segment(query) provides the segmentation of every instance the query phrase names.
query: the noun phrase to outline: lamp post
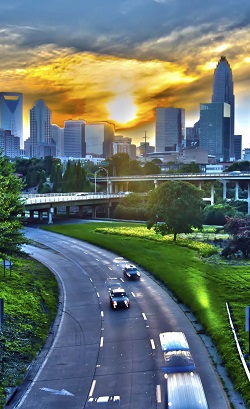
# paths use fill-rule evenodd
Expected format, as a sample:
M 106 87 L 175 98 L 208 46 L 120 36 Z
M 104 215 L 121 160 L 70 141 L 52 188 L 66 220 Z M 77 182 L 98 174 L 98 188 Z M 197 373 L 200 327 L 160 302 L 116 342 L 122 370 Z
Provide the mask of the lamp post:
M 104 170 L 106 172 L 107 188 L 107 195 L 108 193 L 108 170 L 102 167 L 101 167 L 94 173 L 95 183 L 95 195 L 96 193 L 96 176 L 99 171 Z

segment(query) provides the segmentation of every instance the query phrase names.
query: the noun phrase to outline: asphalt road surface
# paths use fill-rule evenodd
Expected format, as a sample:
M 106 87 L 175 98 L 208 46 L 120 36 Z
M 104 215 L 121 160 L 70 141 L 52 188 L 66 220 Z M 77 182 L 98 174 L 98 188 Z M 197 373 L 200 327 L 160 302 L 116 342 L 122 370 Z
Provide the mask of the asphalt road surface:
M 58 316 L 53 330 L 44 349 L 38 359 L 30 368 L 29 375 L 8 406 L 8 408 L 33 409 L 146 409 L 162 409 L 166 406 L 164 397 L 166 385 L 161 368 L 165 364 L 159 338 L 159 333 L 169 331 L 182 331 L 186 335 L 195 364 L 202 381 L 208 403 L 211 409 L 225 409 L 230 407 L 218 377 L 214 370 L 203 343 L 184 313 L 166 292 L 146 274 L 142 272 L 140 281 L 132 282 L 124 280 L 121 272 L 125 260 L 113 253 L 81 241 L 35 228 L 27 228 L 27 237 L 41 244 L 26 246 L 26 250 L 30 255 L 50 268 L 57 277 L 60 287 L 60 298 Z M 122 310 L 111 310 L 109 302 L 108 289 L 111 283 L 120 282 L 130 296 L 131 308 Z

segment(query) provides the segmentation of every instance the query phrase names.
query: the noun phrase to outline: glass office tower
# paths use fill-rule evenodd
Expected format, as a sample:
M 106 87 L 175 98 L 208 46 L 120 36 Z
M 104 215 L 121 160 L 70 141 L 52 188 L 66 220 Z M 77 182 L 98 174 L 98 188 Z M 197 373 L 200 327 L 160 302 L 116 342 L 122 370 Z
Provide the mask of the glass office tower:
M 235 106 L 235 100 L 233 88 L 233 84 L 232 71 L 228 62 L 225 56 L 222 56 L 218 63 L 214 73 L 213 92 L 212 99 L 212 103 L 226 103 L 230 105 L 230 150 L 229 155 L 230 159 L 234 159 L 234 128 Z
M 10 131 L 11 135 L 15 136 L 20 138 L 20 146 L 23 147 L 23 93 L 5 92 L 0 92 L 0 128 Z
M 200 147 L 208 152 L 208 155 L 214 155 L 218 161 L 222 162 L 229 162 L 230 148 L 230 105 L 226 103 L 204 103 L 200 105 L 199 135 Z
M 156 148 L 156 152 L 179 151 L 180 148 L 185 137 L 185 110 L 181 108 L 176 108 L 170 107 L 162 108 L 158 107 L 160 108 L 156 108 L 156 127 L 155 134 Z

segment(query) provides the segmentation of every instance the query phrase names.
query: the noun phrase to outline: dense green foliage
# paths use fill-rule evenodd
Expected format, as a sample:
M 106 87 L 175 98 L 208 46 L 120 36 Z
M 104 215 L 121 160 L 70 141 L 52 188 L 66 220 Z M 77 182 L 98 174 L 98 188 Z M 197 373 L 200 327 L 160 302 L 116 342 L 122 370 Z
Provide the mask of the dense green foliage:
M 136 230 L 142 229 L 140 225 L 119 223 L 89 223 L 82 225 L 64 225 L 44 226 L 45 230 L 50 230 L 93 243 L 111 250 L 124 257 L 136 263 L 159 279 L 171 289 L 178 299 L 185 303 L 196 316 L 198 321 L 202 324 L 206 331 L 211 337 L 219 352 L 236 389 L 242 394 L 249 406 L 250 404 L 250 395 L 249 384 L 237 353 L 234 338 L 229 326 L 226 308 L 226 302 L 230 303 L 246 350 L 248 345 L 248 336 L 245 330 L 245 306 L 249 305 L 250 275 L 250 263 L 232 262 L 226 263 L 217 255 L 204 259 L 199 256 L 199 243 L 196 249 L 180 246 L 177 241 L 167 241 L 165 237 L 158 236 L 158 240 L 151 240 L 149 237 L 145 238 L 140 235 L 136 238 Z M 107 229 L 118 229 L 114 240 L 114 231 L 108 233 Z M 126 236 L 120 228 L 125 226 Z M 128 228 L 132 229 L 129 236 Z M 213 238 L 215 233 L 211 233 Z
M 145 221 L 147 217 L 146 215 L 147 205 L 147 196 L 140 194 L 134 193 L 129 194 L 123 197 L 122 198 L 119 203 L 115 209 L 113 217 L 116 219 L 133 220 L 138 220 Z
M 203 216 L 202 210 L 204 205 L 202 198 L 202 191 L 190 183 L 181 181 L 168 181 L 163 183 L 157 188 L 150 192 L 148 199 L 147 209 L 148 221 L 147 225 L 149 229 L 154 227 L 155 231 L 161 233 L 162 235 L 172 233 L 174 236 L 175 241 L 178 233 L 190 233 L 194 227 L 198 228 L 202 228 Z
M 38 262 L 27 257 L 16 259 L 10 275 L 4 276 L 2 267 L 0 270 L 0 296 L 4 301 L 4 318 L 0 340 L 1 345 L 0 364 L 0 407 L 3 407 L 5 400 L 6 388 L 15 387 L 21 382 L 30 363 L 34 358 L 44 343 L 49 331 L 50 327 L 54 320 L 57 309 L 58 301 L 58 287 L 57 282 L 54 276 L 48 269 Z
M 22 228 L 22 224 L 21 217 L 24 211 L 24 206 L 21 199 L 22 180 L 14 172 L 14 166 L 10 163 L 9 159 L 1 155 L 0 156 L 0 259 L 10 259 L 20 252 L 21 246 L 26 242 Z

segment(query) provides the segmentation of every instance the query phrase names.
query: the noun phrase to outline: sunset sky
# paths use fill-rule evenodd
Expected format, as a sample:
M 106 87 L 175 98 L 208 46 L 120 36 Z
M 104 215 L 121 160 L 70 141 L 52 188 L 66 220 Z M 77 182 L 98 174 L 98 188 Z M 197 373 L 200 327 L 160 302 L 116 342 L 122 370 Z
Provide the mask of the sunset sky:
M 199 118 L 200 103 L 211 102 L 213 76 L 216 65 L 222 54 L 227 57 L 233 72 L 236 113 L 235 118 L 235 134 L 243 134 L 243 148 L 250 148 L 250 0 L 211 0 L 207 2 L 198 0 L 44 0 L 40 2 L 33 0 L 8 0 L 0 4 L 0 92 L 22 92 L 24 96 L 24 140 L 29 136 L 29 110 L 37 99 L 43 99 L 52 112 L 52 122 L 60 126 L 68 119 L 83 119 L 87 121 L 109 121 L 115 124 L 117 134 L 132 137 L 135 144 L 143 140 L 145 133 L 151 145 L 155 145 L 155 108 L 172 106 L 186 109 L 186 126 L 192 126 Z

